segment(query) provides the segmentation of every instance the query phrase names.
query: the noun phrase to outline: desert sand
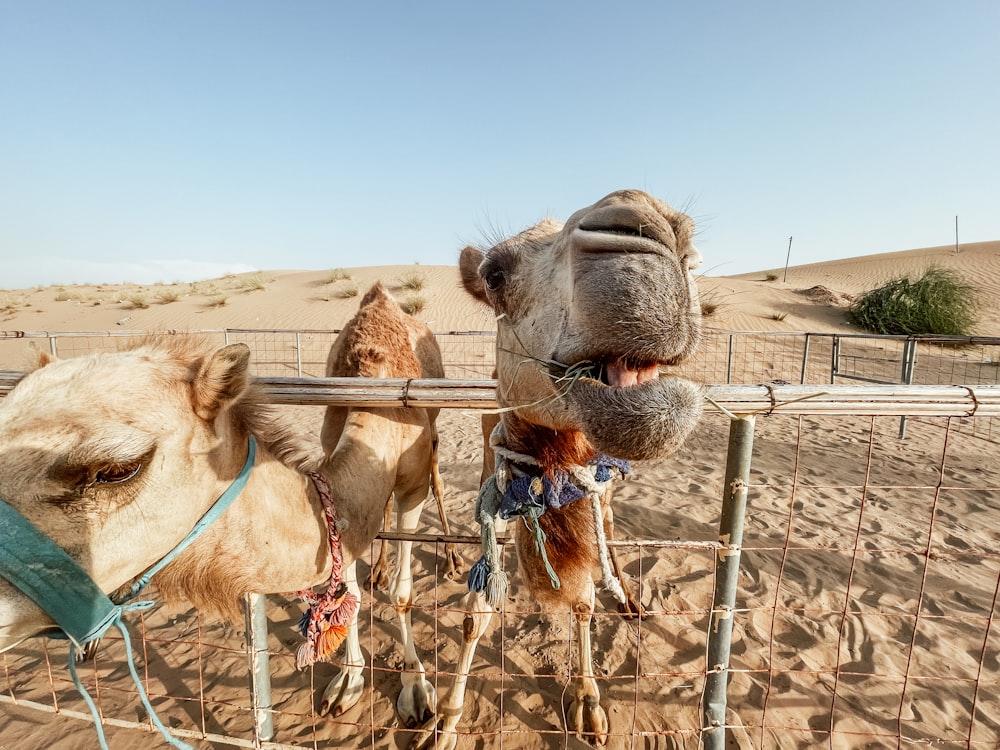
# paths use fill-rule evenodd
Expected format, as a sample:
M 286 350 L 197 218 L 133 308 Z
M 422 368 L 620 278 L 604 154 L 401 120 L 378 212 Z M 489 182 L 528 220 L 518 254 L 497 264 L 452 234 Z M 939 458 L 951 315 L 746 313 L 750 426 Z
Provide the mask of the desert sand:
M 905 440 L 898 439 L 899 418 L 790 417 L 779 414 L 758 419 L 728 705 L 733 747 L 863 748 L 914 744 L 978 748 L 1000 747 L 1000 453 L 995 432 L 969 429 L 968 420 L 911 419 Z M 717 540 L 728 424 L 723 414 L 707 412 L 702 426 L 677 457 L 638 465 L 616 493 L 616 517 L 628 576 L 649 614 L 643 621 L 623 621 L 607 593 L 594 626 L 595 661 L 611 723 L 611 748 L 697 748 L 715 553 L 704 544 Z M 418 314 L 435 332 L 492 330 L 493 320 L 460 292 L 456 267 L 419 265 L 319 271 L 268 271 L 190 284 L 135 286 L 79 286 L 0 291 L 0 330 L 11 332 L 212 330 L 226 328 L 335 329 L 354 313 L 359 298 L 348 293 L 381 278 L 402 303 L 423 303 Z M 976 335 L 1000 335 L 1000 241 L 886 254 L 794 267 L 738 276 L 701 278 L 702 295 L 716 304 L 705 324 L 717 330 L 850 332 L 846 306 L 855 294 L 931 264 L 955 268 L 981 293 L 983 304 Z M 562 732 L 572 628 L 568 618 L 543 616 L 515 582 L 513 597 L 476 654 L 459 748 L 584 748 L 588 744 Z M 251 744 L 242 623 L 218 623 L 179 606 L 163 607 L 132 621 L 140 662 L 160 716 L 199 749 Z M 273 596 L 268 608 L 278 747 L 405 747 L 410 735 L 395 719 L 394 704 L 402 658 L 395 637 L 394 614 L 383 592 L 367 592 L 361 616 L 363 649 L 372 657 L 371 688 L 358 706 L 337 719 L 315 717 L 318 695 L 336 667 L 325 663 L 304 674 L 293 671 L 299 603 Z M 68 681 L 63 644 L 34 640 L 0 656 L 0 749 L 97 747 L 92 725 L 75 715 L 87 711 Z M 417 642 L 425 665 L 444 686 L 460 645 L 464 585 L 439 576 L 440 550 L 429 544 L 415 548 Z M 472 515 L 482 453 L 478 413 L 451 409 L 441 412 L 442 469 L 453 532 L 477 535 Z M 112 723 L 107 729 L 112 749 L 168 747 L 157 734 L 113 726 L 113 720 L 138 721 L 144 715 L 123 667 L 121 641 L 110 637 L 96 663 L 81 673 Z M 27 338 L 0 340 L 0 369 L 22 370 L 31 357 Z M 319 423 L 319 409 L 288 406 L 303 424 Z M 441 531 L 431 503 L 422 516 L 428 533 Z M 478 554 L 473 546 L 463 553 L 469 563 Z

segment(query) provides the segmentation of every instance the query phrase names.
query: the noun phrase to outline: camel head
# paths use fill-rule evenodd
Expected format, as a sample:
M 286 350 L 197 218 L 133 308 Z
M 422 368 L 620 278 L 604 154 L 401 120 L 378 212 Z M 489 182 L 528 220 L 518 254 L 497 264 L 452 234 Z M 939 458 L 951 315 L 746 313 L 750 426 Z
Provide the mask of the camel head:
M 692 244 L 694 221 L 656 198 L 637 190 L 618 191 L 573 214 L 564 225 L 547 219 L 484 252 L 468 246 L 461 252 L 460 269 L 466 290 L 497 313 L 497 354 L 498 400 L 517 419 L 556 430 L 580 430 L 598 450 L 624 459 L 646 459 L 666 455 L 676 449 L 694 426 L 702 409 L 701 389 L 675 377 L 660 377 L 660 368 L 680 362 L 691 354 L 699 339 L 701 315 L 696 287 L 691 272 L 702 260 Z
M 167 553 L 187 533 L 235 475 L 246 455 L 246 437 L 226 434 L 232 427 L 222 415 L 247 389 L 249 350 L 245 345 L 232 345 L 213 352 L 205 347 L 193 352 L 186 342 L 148 342 L 132 350 L 47 362 L 24 378 L 0 404 L 0 497 L 75 559 L 106 594 L 126 584 Z M 0 652 L 52 627 L 52 620 L 9 582 L 0 577 Z M 239 455 L 228 455 L 219 446 L 239 440 L 243 448 Z

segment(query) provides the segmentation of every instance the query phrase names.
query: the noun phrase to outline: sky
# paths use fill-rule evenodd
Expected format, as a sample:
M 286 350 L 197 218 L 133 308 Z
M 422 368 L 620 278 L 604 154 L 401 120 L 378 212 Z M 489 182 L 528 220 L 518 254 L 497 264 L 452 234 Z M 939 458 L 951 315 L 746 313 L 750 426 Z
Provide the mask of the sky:
M 548 217 L 563 218 L 618 188 L 642 188 L 694 217 L 707 275 L 729 275 L 783 266 L 790 244 L 791 265 L 954 243 L 956 215 L 961 242 L 1000 240 L 1000 2 L 920 0 L 562 2 L 412 2 L 105 1 L 0 0 L 0 290 L 52 284 L 189 281 L 249 270 L 326 269 L 395 264 L 454 264 L 464 244 L 484 245 Z

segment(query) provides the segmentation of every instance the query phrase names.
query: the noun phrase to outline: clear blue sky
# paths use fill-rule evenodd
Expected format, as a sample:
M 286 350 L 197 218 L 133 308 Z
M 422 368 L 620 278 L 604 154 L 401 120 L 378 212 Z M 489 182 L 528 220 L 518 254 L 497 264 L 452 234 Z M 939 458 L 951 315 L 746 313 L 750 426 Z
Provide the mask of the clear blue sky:
M 792 264 L 951 243 L 957 214 L 963 242 L 1000 239 L 1000 1 L 842 0 L 835 2 L 451 2 L 195 2 L 0 0 L 0 289 L 51 283 L 190 280 L 245 269 L 314 269 L 402 263 L 455 264 L 459 247 L 523 228 L 548 214 L 560 218 L 618 188 L 640 187 L 688 211 L 700 222 L 699 246 L 712 276 L 781 266 L 792 235 Z

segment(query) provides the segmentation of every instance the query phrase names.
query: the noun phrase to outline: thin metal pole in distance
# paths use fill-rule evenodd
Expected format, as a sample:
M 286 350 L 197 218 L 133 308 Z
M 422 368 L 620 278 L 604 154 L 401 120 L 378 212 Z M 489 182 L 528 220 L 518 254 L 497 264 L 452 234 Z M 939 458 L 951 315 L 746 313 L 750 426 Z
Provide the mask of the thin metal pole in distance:
M 264 595 L 253 593 L 247 594 L 244 601 L 250 678 L 250 697 L 257 748 L 262 742 L 272 740 L 274 736 L 271 685 L 267 642 L 268 630 Z
M 703 702 L 703 725 L 702 737 L 704 750 L 724 750 L 726 742 L 726 714 L 731 645 L 745 516 L 746 511 L 755 422 L 755 417 L 751 415 L 733 418 L 730 428 L 719 537 L 721 545 L 716 575 L 716 583 L 708 635 L 706 687 Z
M 915 366 L 916 350 L 916 340 L 911 336 L 905 340 L 902 361 L 901 383 L 905 385 L 912 385 Z M 907 416 L 900 416 L 899 431 L 898 435 L 900 440 L 905 439 L 906 433 L 906 426 Z

